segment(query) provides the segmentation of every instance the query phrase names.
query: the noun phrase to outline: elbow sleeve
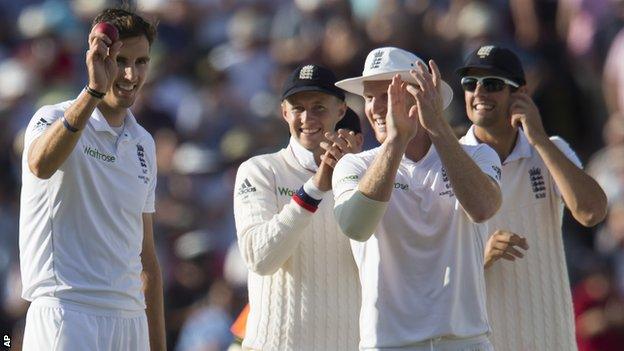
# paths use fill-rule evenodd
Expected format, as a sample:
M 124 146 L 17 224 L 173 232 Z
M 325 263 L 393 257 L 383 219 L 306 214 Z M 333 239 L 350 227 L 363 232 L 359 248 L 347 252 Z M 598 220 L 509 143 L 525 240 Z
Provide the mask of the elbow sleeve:
M 352 239 L 359 241 L 366 241 L 373 234 L 379 223 L 385 213 L 388 203 L 380 201 L 373 200 L 363 195 L 360 191 L 356 190 L 346 199 L 336 204 L 334 210 L 335 217 L 343 233 Z

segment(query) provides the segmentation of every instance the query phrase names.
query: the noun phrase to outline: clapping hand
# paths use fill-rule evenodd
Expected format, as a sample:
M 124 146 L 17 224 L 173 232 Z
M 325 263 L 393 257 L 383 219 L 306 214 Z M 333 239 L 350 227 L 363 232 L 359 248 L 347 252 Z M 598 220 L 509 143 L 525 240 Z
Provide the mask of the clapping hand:
M 339 129 L 336 133 L 326 132 L 325 136 L 328 141 L 324 141 L 320 143 L 321 148 L 325 149 L 325 153 L 321 155 L 321 164 L 319 165 L 319 169 L 315 175 L 314 180 L 315 185 L 322 191 L 327 191 L 331 189 L 331 179 L 333 172 L 333 170 L 339 160 L 347 153 L 356 153 L 361 151 L 362 144 L 358 139 L 355 132 L 344 129 Z
M 422 61 L 417 61 L 417 69 L 409 71 L 413 78 L 417 81 L 417 85 L 408 85 L 407 90 L 413 97 L 416 101 L 417 108 L 412 112 L 416 112 L 421 125 L 430 133 L 436 133 L 437 129 L 444 120 L 442 116 L 443 104 L 441 89 L 442 79 L 437 65 L 433 60 L 429 60 L 429 66 L 432 72 L 430 73 L 425 65 Z

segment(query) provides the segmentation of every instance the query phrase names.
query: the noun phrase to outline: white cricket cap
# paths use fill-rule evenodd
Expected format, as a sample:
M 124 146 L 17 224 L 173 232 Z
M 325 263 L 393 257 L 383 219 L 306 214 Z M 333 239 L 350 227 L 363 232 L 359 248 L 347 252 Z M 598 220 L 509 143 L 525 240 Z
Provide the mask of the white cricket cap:
M 406 82 L 416 84 L 416 80 L 411 75 L 409 71 L 416 68 L 416 62 L 420 61 L 427 65 L 421 58 L 405 50 L 394 47 L 385 47 L 372 50 L 368 55 L 365 62 L 362 76 L 342 80 L 335 83 L 336 86 L 348 92 L 362 96 L 363 94 L 363 81 L 370 81 L 391 80 L 396 74 L 400 74 L 402 80 Z M 452 90 L 446 82 L 442 81 L 441 91 L 443 102 L 443 107 L 446 109 L 452 100 L 453 94 Z

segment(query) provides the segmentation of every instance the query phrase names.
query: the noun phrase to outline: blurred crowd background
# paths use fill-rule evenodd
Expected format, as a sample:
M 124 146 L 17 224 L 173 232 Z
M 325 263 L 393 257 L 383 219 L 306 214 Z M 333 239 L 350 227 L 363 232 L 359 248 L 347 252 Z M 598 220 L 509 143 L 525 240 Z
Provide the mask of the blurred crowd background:
M 253 155 L 278 150 L 288 143 L 288 130 L 279 113 L 279 95 L 284 77 L 299 63 L 318 63 L 333 69 L 339 79 L 360 75 L 366 53 L 377 46 L 397 46 L 438 62 L 444 79 L 455 89 L 455 100 L 445 115 L 460 134 L 468 125 L 460 84 L 454 72 L 468 52 L 484 43 L 496 43 L 517 51 L 524 65 L 531 94 L 539 106 L 547 132 L 565 137 L 608 194 L 610 209 L 607 220 L 594 228 L 582 228 L 565 213 L 564 236 L 574 299 L 577 331 L 580 350 L 622 350 L 624 336 L 624 0 L 144 0 L 130 2 L 149 18 L 159 20 L 158 39 L 153 47 L 150 75 L 132 111 L 155 139 L 159 169 L 155 221 L 157 248 L 165 280 L 165 299 L 168 345 L 170 350 L 223 350 L 233 341 L 228 327 L 247 301 L 246 269 L 237 250 L 232 207 L 233 183 L 238 164 Z M 86 82 L 85 54 L 90 21 L 102 8 L 119 5 L 120 1 L 92 0 L 0 0 L 0 269 L 0 332 L 13 338 L 13 350 L 19 350 L 27 303 L 20 298 L 18 247 L 18 217 L 23 130 L 39 106 L 75 98 Z M 363 116 L 361 99 L 349 95 L 347 103 Z M 377 144 L 363 119 L 368 148 Z

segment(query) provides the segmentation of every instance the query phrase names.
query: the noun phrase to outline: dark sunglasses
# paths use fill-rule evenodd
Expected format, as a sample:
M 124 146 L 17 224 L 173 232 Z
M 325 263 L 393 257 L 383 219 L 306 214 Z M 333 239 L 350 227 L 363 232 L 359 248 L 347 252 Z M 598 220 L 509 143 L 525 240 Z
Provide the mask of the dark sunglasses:
M 517 83 L 510 80 L 502 77 L 492 76 L 482 77 L 466 76 L 461 79 L 461 83 L 462 87 L 465 91 L 471 92 L 475 91 L 478 84 L 482 85 L 484 89 L 488 92 L 498 92 L 504 89 L 505 85 L 509 85 L 515 88 L 520 87 Z

